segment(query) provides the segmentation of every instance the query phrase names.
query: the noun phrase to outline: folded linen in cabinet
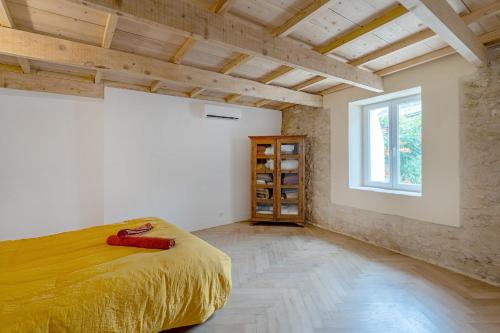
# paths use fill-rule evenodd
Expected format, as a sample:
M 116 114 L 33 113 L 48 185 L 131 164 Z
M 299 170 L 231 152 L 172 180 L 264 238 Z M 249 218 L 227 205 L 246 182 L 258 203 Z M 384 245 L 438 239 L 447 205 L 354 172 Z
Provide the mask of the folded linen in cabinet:
M 283 178 L 283 184 L 288 185 L 297 185 L 299 181 L 298 176 L 298 174 L 286 174 Z
M 294 170 L 298 169 L 299 164 L 298 160 L 285 160 L 281 161 L 281 169 L 284 170 Z
M 293 153 L 295 149 L 295 145 L 291 144 L 289 145 L 284 144 L 286 145 L 281 145 L 281 152 L 284 153 Z
M 270 159 L 268 159 L 265 164 L 265 167 L 268 169 L 273 170 L 274 168 L 274 160 Z

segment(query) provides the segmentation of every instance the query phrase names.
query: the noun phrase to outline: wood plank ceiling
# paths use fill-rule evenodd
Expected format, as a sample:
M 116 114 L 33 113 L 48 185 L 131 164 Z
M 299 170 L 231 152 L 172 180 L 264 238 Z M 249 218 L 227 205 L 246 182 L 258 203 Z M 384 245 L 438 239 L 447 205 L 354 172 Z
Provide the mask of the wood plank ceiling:
M 0 0 L 0 46 L 0 86 L 20 89 L 37 90 L 95 97 L 102 97 L 104 85 L 163 94 L 282 110 L 296 104 L 320 106 L 322 96 L 354 85 L 376 91 L 382 90 L 381 77 L 454 53 L 462 47 L 436 30 L 439 23 L 430 27 L 438 32 L 438 36 L 424 24 L 410 5 L 421 0 L 358 0 L 212 0 L 158 1 L 121 0 L 122 8 L 115 8 L 113 0 Z M 475 49 L 500 41 L 500 0 L 448 0 L 454 11 L 459 14 L 451 31 L 463 32 L 467 25 L 473 33 L 469 37 L 476 40 Z M 205 17 L 206 26 L 195 21 L 193 17 Z

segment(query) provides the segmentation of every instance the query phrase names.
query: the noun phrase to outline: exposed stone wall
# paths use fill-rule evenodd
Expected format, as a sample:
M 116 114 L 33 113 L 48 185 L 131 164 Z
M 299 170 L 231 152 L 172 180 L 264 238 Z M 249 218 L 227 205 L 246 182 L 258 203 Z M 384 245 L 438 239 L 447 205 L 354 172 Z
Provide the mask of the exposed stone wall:
M 306 172 L 308 179 L 306 184 L 307 208 L 307 219 L 310 223 L 415 257 L 440 265 L 489 282 L 500 286 L 500 48 L 491 51 L 492 64 L 488 67 L 481 68 L 474 77 L 464 79 L 462 84 L 461 121 L 460 127 L 461 137 L 461 228 L 456 228 L 385 214 L 332 204 L 330 198 L 330 111 L 298 106 L 283 112 L 283 134 L 307 134 L 307 165 Z

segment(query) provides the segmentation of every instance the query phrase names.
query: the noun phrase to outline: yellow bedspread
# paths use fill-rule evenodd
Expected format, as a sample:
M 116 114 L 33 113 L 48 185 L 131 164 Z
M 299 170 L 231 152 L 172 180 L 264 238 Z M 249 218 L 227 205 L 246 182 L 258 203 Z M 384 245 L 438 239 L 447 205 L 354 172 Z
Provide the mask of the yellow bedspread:
M 230 257 L 200 239 L 172 225 L 155 218 L 146 218 L 37 238 L 0 242 L 0 332 L 156 332 L 171 328 L 202 323 L 216 310 L 224 305 L 229 295 L 231 287 Z M 147 222 L 153 223 L 154 229 L 147 236 L 176 238 L 176 246 L 168 250 L 157 250 L 107 246 L 105 242 L 107 236 L 116 233 L 119 229 L 135 227 Z

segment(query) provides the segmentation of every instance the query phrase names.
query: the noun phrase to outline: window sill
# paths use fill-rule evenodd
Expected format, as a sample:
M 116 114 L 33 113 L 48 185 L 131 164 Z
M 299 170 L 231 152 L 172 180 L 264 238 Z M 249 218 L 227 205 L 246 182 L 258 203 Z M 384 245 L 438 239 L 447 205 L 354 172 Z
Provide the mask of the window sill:
M 398 195 L 402 195 L 416 197 L 421 197 L 423 193 L 419 192 L 417 192 L 398 190 L 384 189 L 380 188 L 368 187 L 356 186 L 354 187 L 350 187 L 350 189 L 368 191 Z

